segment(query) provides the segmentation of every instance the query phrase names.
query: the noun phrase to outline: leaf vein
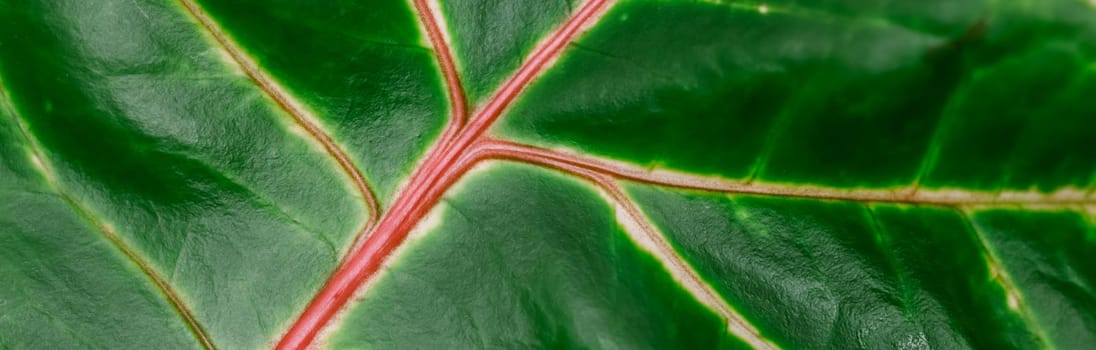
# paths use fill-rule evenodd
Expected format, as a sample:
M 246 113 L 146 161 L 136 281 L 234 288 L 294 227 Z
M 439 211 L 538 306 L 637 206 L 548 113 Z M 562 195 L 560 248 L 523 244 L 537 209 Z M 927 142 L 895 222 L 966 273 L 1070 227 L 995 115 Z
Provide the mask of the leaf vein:
M 488 139 L 477 144 L 473 152 L 489 153 L 512 159 L 545 159 L 572 165 L 619 179 L 668 187 L 725 193 L 794 197 L 865 202 L 918 204 L 955 207 L 1009 205 L 1052 206 L 1087 205 L 1096 204 L 1096 199 L 1080 190 L 1066 188 L 1050 194 L 1020 191 L 999 191 L 991 192 L 960 190 L 918 190 L 914 187 L 887 189 L 848 189 L 806 185 L 794 185 L 774 183 L 760 183 L 752 181 L 734 181 L 714 176 L 703 176 L 668 170 L 650 170 L 622 162 L 566 152 L 551 150 L 507 141 Z
M 552 159 L 534 157 L 518 158 L 506 153 L 474 152 L 479 160 L 490 159 L 501 159 L 545 167 L 584 179 L 596 186 L 608 196 L 607 200 L 615 204 L 617 211 L 617 219 L 631 239 L 663 264 L 667 272 L 687 291 L 708 308 L 714 311 L 727 322 L 727 330 L 736 335 L 757 349 L 779 349 L 779 347 L 761 335 L 760 331 L 730 305 L 705 281 L 691 264 L 680 256 L 666 239 L 626 194 L 619 187 L 613 178 L 595 171 Z
M 34 168 L 42 175 L 46 182 L 66 204 L 70 206 L 83 220 L 97 231 L 131 262 L 139 268 L 142 272 L 156 287 L 169 304 L 177 313 L 202 347 L 208 350 L 216 350 L 212 340 L 176 291 L 150 264 L 142 259 L 133 248 L 132 248 L 89 208 L 81 203 L 64 189 L 56 178 L 42 149 L 17 111 L 5 89 L 0 86 L 0 98 L 20 132 L 34 156 L 40 161 Z
M 250 58 L 194 0 L 178 0 L 185 10 L 216 43 L 231 57 L 234 62 L 251 80 L 301 127 L 305 129 L 312 139 L 321 144 L 328 156 L 336 162 L 344 174 L 351 180 L 366 206 L 368 218 L 356 236 L 359 240 L 379 217 L 379 206 L 372 190 L 359 169 L 341 147 L 323 130 L 317 118 L 313 115 L 283 88 L 263 72 L 254 59 Z
M 1024 298 L 1022 292 L 1018 289 L 1006 268 L 1001 264 L 1000 260 L 985 236 L 978 228 L 971 219 L 969 211 L 957 210 L 958 214 L 978 244 L 980 250 L 985 259 L 987 269 L 990 273 L 990 277 L 1000 285 L 1006 297 L 1007 307 L 1013 310 L 1021 317 L 1038 340 L 1046 348 L 1049 344 L 1045 332 L 1035 321 L 1027 303 Z

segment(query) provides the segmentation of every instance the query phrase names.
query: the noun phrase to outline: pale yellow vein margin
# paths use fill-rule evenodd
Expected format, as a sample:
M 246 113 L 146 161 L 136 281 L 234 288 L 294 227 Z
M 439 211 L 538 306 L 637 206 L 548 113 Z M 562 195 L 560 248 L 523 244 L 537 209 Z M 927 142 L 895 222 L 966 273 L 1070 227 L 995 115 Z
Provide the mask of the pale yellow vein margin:
M 183 320 L 188 328 L 202 347 L 208 350 L 216 349 L 211 339 L 174 289 L 147 263 L 117 234 L 113 226 L 99 218 L 97 214 L 79 202 L 62 187 L 55 177 L 55 173 L 36 138 L 33 137 L 25 123 L 18 114 L 0 79 L 0 99 L 18 128 L 29 147 L 31 162 L 44 178 L 49 187 L 53 190 L 88 223 L 92 225 L 100 234 L 142 271 L 157 288 Z
M 602 194 L 609 203 L 614 203 L 616 218 L 633 241 L 651 254 L 663 264 L 672 277 L 703 304 L 720 315 L 727 323 L 727 330 L 756 349 L 781 349 L 777 345 L 762 336 L 760 331 L 723 299 L 718 294 L 696 271 L 688 262 L 678 255 L 664 236 L 642 213 L 623 192 L 615 182 L 607 181 L 601 186 L 609 188 L 603 188 Z
M 1007 306 L 1011 310 L 1019 315 L 1039 339 L 1045 349 L 1054 349 L 1053 345 L 1049 343 L 1050 339 L 1046 336 L 1045 332 L 1036 321 L 1021 292 L 1016 286 L 1008 271 L 1001 263 L 996 253 L 984 235 L 972 221 L 973 212 L 968 210 L 957 210 L 959 214 L 979 244 L 986 262 L 987 267 L 990 273 L 990 277 L 1000 285 L 1005 293 Z

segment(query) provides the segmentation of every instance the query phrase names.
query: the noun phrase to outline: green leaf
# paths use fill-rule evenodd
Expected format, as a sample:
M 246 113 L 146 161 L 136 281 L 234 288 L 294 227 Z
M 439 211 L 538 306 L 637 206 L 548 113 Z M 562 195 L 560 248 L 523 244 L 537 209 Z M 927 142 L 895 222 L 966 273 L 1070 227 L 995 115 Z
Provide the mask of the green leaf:
M 340 348 L 760 348 L 764 349 L 883 348 L 1086 349 L 1096 342 L 1096 102 L 1096 1 L 669 0 L 503 1 L 477 0 L 273 1 L 239 0 L 0 1 L 0 348 Z

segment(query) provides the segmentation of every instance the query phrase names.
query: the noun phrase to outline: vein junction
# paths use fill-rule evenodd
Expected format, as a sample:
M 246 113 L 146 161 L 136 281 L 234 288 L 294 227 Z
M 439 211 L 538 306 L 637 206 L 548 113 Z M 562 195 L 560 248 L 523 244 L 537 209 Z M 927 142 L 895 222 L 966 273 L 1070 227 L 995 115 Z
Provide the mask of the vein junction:
M 588 0 L 577 12 L 537 47 L 521 67 L 469 121 L 467 125 L 450 141 L 434 145 L 423 163 L 412 176 L 410 181 L 359 248 L 351 252 L 278 343 L 277 349 L 301 349 L 309 346 L 320 331 L 348 301 L 365 280 L 374 275 L 391 253 L 403 243 L 414 226 L 433 206 L 448 187 L 458 179 L 472 164 L 464 156 L 468 150 L 494 122 L 524 88 L 552 62 L 590 20 L 606 8 L 611 0 Z M 422 20 L 430 30 L 434 15 L 421 11 L 430 7 L 417 4 Z M 440 35 L 430 35 L 437 48 Z M 437 55 L 446 58 L 446 53 Z
M 584 178 L 594 183 L 616 202 L 622 213 L 619 218 L 631 227 L 632 238 L 657 257 L 691 293 L 726 319 L 730 331 L 757 348 L 777 348 L 713 291 L 669 245 L 617 186 L 619 180 L 698 190 L 746 194 L 783 196 L 835 200 L 920 204 L 959 207 L 991 205 L 1092 205 L 1092 195 L 1079 190 L 1064 190 L 1049 195 L 1033 192 L 980 192 L 960 190 L 930 191 L 914 187 L 884 190 L 872 189 L 841 189 L 732 181 L 668 171 L 651 171 L 619 162 L 582 156 L 489 138 L 483 135 L 531 81 L 549 66 L 580 32 L 609 6 L 612 0 L 589 0 L 552 34 L 538 45 L 524 63 L 474 115 L 465 122 L 464 96 L 447 41 L 433 4 L 426 0 L 412 0 L 421 23 L 431 42 L 446 82 L 450 99 L 452 116 L 441 138 L 431 149 L 406 185 L 363 242 L 351 252 L 277 344 L 278 349 L 305 349 L 367 280 L 375 276 L 383 264 L 406 240 L 410 232 L 440 199 L 447 189 L 475 164 L 490 159 L 504 159 L 544 166 Z

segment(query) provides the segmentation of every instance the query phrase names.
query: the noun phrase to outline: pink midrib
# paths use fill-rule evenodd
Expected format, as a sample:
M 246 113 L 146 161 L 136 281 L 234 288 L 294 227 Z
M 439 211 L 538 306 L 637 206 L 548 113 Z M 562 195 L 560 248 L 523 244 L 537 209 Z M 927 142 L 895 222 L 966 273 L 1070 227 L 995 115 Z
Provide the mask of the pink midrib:
M 455 140 L 450 143 L 443 139 L 434 145 L 422 165 L 416 170 L 407 186 L 396 199 L 391 209 L 385 213 L 371 235 L 337 269 L 277 345 L 277 349 L 303 349 L 310 345 L 317 335 L 349 300 L 365 280 L 373 276 L 391 253 L 405 241 L 410 231 L 437 202 L 441 196 L 477 159 L 473 157 L 462 157 L 468 149 L 494 122 L 516 97 L 574 37 L 588 20 L 610 0 L 588 0 L 583 7 L 550 36 L 503 86 L 479 113 L 475 115 L 465 129 L 457 132 Z M 437 31 L 436 24 L 427 24 L 428 31 Z M 431 15 L 419 9 L 425 18 Z M 432 40 L 440 32 L 430 33 Z M 439 54 L 439 58 L 445 59 L 448 54 Z M 446 131 L 455 129 L 451 125 Z M 453 83 L 447 76 L 447 83 Z M 431 18 L 423 21 L 432 22 Z

